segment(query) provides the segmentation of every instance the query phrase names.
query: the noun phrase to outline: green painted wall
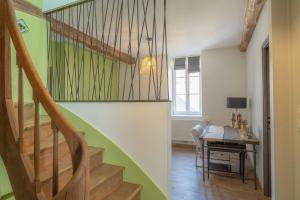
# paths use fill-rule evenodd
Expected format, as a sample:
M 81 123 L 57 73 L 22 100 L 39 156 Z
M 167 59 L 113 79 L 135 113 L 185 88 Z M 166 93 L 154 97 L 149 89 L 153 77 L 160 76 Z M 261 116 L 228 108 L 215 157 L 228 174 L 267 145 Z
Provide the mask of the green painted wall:
M 12 192 L 12 190 L 9 180 L 4 164 L 0 156 L 0 197 L 4 195 L 8 194 Z M 15 198 L 11 198 L 9 199 L 13 199 Z
M 47 78 L 47 37 L 46 30 L 47 32 L 46 24 L 46 20 L 39 18 L 17 11 L 16 12 L 17 19 L 24 19 L 29 28 L 29 32 L 24 33 L 22 34 L 28 49 L 38 72 L 42 79 L 45 84 L 46 82 Z M 18 68 L 16 65 L 16 54 L 12 43 L 11 47 L 12 67 L 12 77 L 13 97 L 14 101 L 17 101 L 18 87 Z M 8 177 L 2 160 L 0 157 L 0 196 L 11 192 L 12 191 Z M 32 92 L 31 88 L 28 83 L 25 77 L 24 90 L 24 98 L 25 102 L 32 102 Z M 28 0 L 37 6 L 42 7 L 43 1 L 41 0 Z
M 99 58 L 97 53 L 88 48 L 84 48 L 75 44 L 64 42 L 57 42 L 53 41 L 50 48 L 51 52 L 50 65 L 53 65 L 53 95 L 56 101 L 72 101 L 76 100 L 76 90 L 78 95 L 78 100 L 83 101 L 96 100 L 100 96 L 101 100 L 105 100 L 105 97 L 112 100 L 117 100 L 118 96 L 117 97 L 118 63 L 112 59 L 108 57 L 104 60 L 104 56 L 100 55 Z M 112 74 L 112 81 L 110 82 L 110 77 Z M 100 83 L 102 79 L 102 84 L 100 89 Z M 105 76 L 102 77 L 103 71 Z M 102 65 L 105 66 L 104 71 Z M 74 60 L 74 55 L 76 56 Z M 111 87 L 109 87 L 110 83 Z
M 29 31 L 22 34 L 34 64 L 42 80 L 46 85 L 47 77 L 47 35 L 46 20 L 39 18 L 17 11 L 16 14 L 18 19 L 24 19 L 26 23 L 29 27 Z M 17 99 L 18 89 L 18 68 L 16 65 L 16 53 L 13 47 L 12 50 L 12 79 L 13 93 L 13 97 L 16 102 Z M 32 101 L 32 90 L 28 83 L 25 77 L 24 92 L 24 101 L 27 102 Z M 42 5 L 42 0 L 35 0 L 31 1 L 37 5 Z
M 123 151 L 114 143 L 96 128 L 86 122 L 78 116 L 64 108 L 60 106 L 61 110 L 65 115 L 78 129 L 83 131 L 86 133 L 85 138 L 89 146 L 105 148 L 104 157 L 104 162 L 105 162 L 126 167 L 124 175 L 125 180 L 133 183 L 137 183 L 143 185 L 142 196 L 141 200 L 163 200 L 167 199 L 166 196 L 159 188 L 143 170 L 138 166 L 135 161 Z

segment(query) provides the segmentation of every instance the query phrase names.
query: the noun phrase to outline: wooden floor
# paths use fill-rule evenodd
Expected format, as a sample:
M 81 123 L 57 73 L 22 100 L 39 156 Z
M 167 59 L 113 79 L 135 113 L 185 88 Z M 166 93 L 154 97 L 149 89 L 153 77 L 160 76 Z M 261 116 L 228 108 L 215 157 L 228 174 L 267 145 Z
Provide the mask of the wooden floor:
M 241 180 L 239 179 L 228 177 L 224 177 L 217 175 L 211 175 L 209 181 L 203 182 L 202 179 L 202 168 L 195 168 L 195 159 L 194 150 L 185 148 L 173 147 L 172 160 L 172 200 L 269 200 L 269 198 L 264 197 L 261 191 L 257 190 L 256 192 L 254 189 L 254 184 L 252 180 L 247 180 L 245 184 L 242 184 Z M 251 171 L 247 170 L 246 175 L 251 178 Z

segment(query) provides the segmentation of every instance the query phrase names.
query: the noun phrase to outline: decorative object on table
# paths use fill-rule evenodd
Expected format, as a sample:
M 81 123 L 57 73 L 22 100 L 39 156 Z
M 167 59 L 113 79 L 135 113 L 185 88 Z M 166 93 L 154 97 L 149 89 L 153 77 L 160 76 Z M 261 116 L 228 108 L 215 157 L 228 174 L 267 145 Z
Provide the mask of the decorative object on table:
M 30 31 L 29 30 L 29 28 L 26 23 L 23 19 L 18 19 L 18 21 L 17 22 L 20 29 L 21 34 L 22 33 Z
M 235 128 L 241 128 L 242 120 L 242 116 L 239 112 L 238 114 L 238 109 L 246 109 L 247 107 L 247 98 L 243 97 L 227 97 L 227 108 L 236 109 L 236 113 L 233 112 L 231 122 L 232 120 L 232 127 Z
M 244 120 L 242 120 L 242 125 L 241 129 L 246 132 L 247 132 L 247 129 L 248 123 L 246 119 Z
M 242 121 L 242 115 L 241 114 L 237 114 L 236 127 L 234 128 L 241 129 Z
M 232 127 L 235 127 L 236 120 L 236 116 L 235 113 L 232 113 Z

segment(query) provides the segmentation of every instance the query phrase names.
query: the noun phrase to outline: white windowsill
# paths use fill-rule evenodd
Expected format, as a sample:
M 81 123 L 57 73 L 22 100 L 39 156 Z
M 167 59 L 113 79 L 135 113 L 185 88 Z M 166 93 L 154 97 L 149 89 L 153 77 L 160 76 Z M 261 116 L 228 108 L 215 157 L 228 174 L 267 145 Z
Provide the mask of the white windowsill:
M 201 115 L 172 115 L 171 118 L 175 120 L 197 120 L 201 121 L 208 120 L 207 118 Z

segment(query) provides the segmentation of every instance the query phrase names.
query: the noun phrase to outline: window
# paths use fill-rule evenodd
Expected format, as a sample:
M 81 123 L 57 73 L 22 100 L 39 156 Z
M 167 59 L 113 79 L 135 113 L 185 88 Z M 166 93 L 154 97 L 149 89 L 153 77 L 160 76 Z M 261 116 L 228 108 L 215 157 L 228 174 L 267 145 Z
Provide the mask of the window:
M 199 56 L 194 57 L 180 58 L 176 58 L 175 61 L 173 77 L 173 115 L 201 115 L 202 111 L 202 107 L 201 83 L 200 60 Z

